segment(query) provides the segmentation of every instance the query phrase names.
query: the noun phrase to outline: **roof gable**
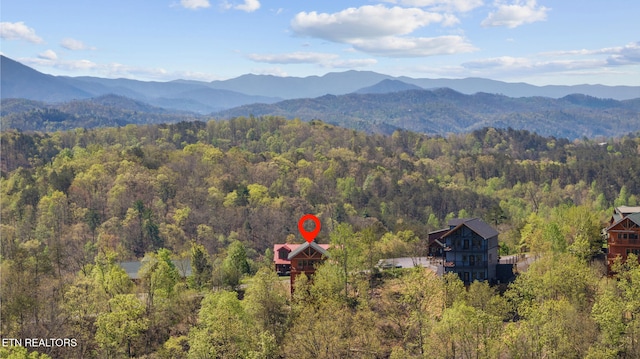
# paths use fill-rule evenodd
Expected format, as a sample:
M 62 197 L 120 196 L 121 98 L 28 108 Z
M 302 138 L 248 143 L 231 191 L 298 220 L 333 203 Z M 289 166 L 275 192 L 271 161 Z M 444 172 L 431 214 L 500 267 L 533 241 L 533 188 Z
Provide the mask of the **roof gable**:
M 500 235 L 495 229 L 485 222 L 478 218 L 474 218 L 470 219 L 454 219 L 448 222 L 450 226 L 455 226 L 441 237 L 444 238 L 450 235 L 458 230 L 462 227 L 465 226 L 485 240 Z
M 307 242 L 301 245 L 290 253 L 289 252 L 288 260 L 290 260 L 294 258 L 308 248 L 311 248 L 320 253 L 324 256 L 328 257 L 329 255 L 328 250 L 327 252 L 328 246 L 329 245 L 321 245 L 315 242 L 316 241 L 310 241 L 312 242 Z
M 288 244 L 274 244 L 273 251 L 273 262 L 276 264 L 290 264 L 290 262 L 286 257 L 282 258 L 280 257 L 280 253 L 283 249 L 290 253 L 291 251 L 296 249 L 301 244 L 290 244 L 286 243 Z M 287 255 L 288 257 L 288 252 Z
M 274 246 L 273 251 L 276 252 L 282 249 L 292 250 L 291 247 L 292 246 L 299 246 L 296 244 L 288 244 L 284 243 L 286 244 L 274 244 Z
M 639 226 L 640 226 L 640 213 L 633 213 L 619 219 L 610 225 L 606 230 L 608 231 L 613 229 L 628 220 L 634 223 Z
M 451 229 L 449 228 L 445 228 L 441 229 L 434 231 L 428 233 L 428 238 L 430 242 L 435 240 L 439 239 Z

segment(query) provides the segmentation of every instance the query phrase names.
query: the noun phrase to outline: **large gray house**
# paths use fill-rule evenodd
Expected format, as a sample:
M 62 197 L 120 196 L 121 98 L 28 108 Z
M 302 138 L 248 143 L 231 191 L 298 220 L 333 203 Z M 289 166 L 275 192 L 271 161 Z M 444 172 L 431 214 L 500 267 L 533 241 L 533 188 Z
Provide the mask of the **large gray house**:
M 470 219 L 453 219 L 448 222 L 449 230 L 441 235 L 440 240 L 444 245 L 444 267 L 445 273 L 452 272 L 458 274 L 460 278 L 466 285 L 476 280 L 493 283 L 497 280 L 496 269 L 499 260 L 498 255 L 498 232 L 488 224 L 480 219 L 476 218 Z

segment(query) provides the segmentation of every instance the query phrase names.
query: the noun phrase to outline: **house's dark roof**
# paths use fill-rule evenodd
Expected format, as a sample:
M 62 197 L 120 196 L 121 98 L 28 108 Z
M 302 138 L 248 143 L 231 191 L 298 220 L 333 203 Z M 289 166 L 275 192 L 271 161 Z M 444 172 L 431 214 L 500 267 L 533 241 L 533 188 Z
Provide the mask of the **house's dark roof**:
M 312 242 L 307 242 L 301 245 L 290 253 L 289 253 L 288 257 L 288 261 L 295 257 L 299 254 L 306 249 L 310 247 L 312 248 L 323 255 L 328 257 L 329 255 L 328 250 L 327 252 L 328 246 L 329 245 L 321 245 L 315 242 L 316 241 L 310 241 Z
M 614 212 L 610 221 L 612 225 L 618 222 L 622 219 L 626 217 L 631 214 L 640 213 L 640 206 L 633 206 L 635 207 L 627 206 L 620 206 L 614 208 Z
M 428 233 L 428 245 L 430 246 L 435 244 L 444 247 L 444 245 L 440 240 L 443 236 L 445 234 L 449 231 L 449 228 L 445 228 L 439 230 L 433 231 Z
M 462 223 L 475 219 L 476 218 L 453 218 L 455 219 L 450 219 L 448 222 L 448 224 L 451 229 L 461 224 Z
M 448 232 L 442 236 L 443 238 L 454 232 L 458 229 L 463 226 L 467 227 L 480 236 L 484 239 L 488 239 L 496 236 L 500 233 L 495 230 L 495 229 L 485 222 L 479 218 L 463 219 L 453 219 L 448 222 L 449 226 L 453 228 Z
M 441 229 L 434 231 L 428 233 L 428 238 L 430 242 L 441 238 L 441 237 L 451 229 L 448 228 L 443 228 L 445 229 Z
M 606 229 L 607 231 L 621 222 L 626 219 L 628 219 L 640 226 L 640 212 L 636 213 L 633 213 L 626 216 L 618 219 L 608 227 Z
M 640 213 L 634 213 L 627 216 L 627 218 L 628 218 L 632 221 L 638 225 L 640 225 Z
M 294 249 L 297 248 L 298 244 L 274 244 L 274 248 L 273 251 L 274 255 L 273 260 L 275 264 L 290 264 L 290 261 L 286 259 L 281 259 L 279 255 L 279 251 L 283 249 L 287 250 L 289 252 Z

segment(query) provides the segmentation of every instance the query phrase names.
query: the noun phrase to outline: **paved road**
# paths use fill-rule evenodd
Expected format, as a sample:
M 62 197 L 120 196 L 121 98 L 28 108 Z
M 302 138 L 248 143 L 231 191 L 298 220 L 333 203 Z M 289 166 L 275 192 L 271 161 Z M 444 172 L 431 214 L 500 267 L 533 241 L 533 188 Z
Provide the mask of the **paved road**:
M 391 264 L 392 267 L 407 268 L 411 268 L 417 266 L 423 266 L 431 269 L 439 275 L 444 274 L 444 269 L 441 264 L 441 259 L 430 259 L 427 257 L 403 257 L 399 258 L 392 258 L 384 260 L 386 263 Z M 501 256 L 499 263 L 506 264 L 514 264 L 516 265 L 514 269 L 520 272 L 523 272 L 527 270 L 529 266 L 535 259 L 534 257 L 527 254 L 523 255 L 518 255 Z
M 412 268 L 416 266 L 420 266 L 432 269 L 435 272 L 439 275 L 443 274 L 444 270 L 440 263 L 441 261 L 434 259 L 431 260 L 427 257 L 402 257 L 398 258 L 394 258 L 386 259 L 385 262 L 390 264 L 394 267 L 408 268 Z

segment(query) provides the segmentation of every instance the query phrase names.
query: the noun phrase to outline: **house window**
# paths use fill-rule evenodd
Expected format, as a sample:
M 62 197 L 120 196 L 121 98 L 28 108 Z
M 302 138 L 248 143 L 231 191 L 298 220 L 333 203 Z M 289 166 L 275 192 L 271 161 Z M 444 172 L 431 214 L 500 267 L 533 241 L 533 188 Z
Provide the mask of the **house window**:
M 288 257 L 288 251 L 286 249 L 282 249 L 280 250 L 279 251 L 279 259 L 287 259 Z
M 464 272 L 463 277 L 463 281 L 465 282 L 469 282 L 470 280 L 470 273 L 468 272 Z
M 302 269 L 310 269 L 314 266 L 316 261 L 312 260 L 299 260 L 298 263 L 298 267 Z
M 467 239 L 466 238 L 463 242 L 463 249 L 469 249 L 469 240 Z

